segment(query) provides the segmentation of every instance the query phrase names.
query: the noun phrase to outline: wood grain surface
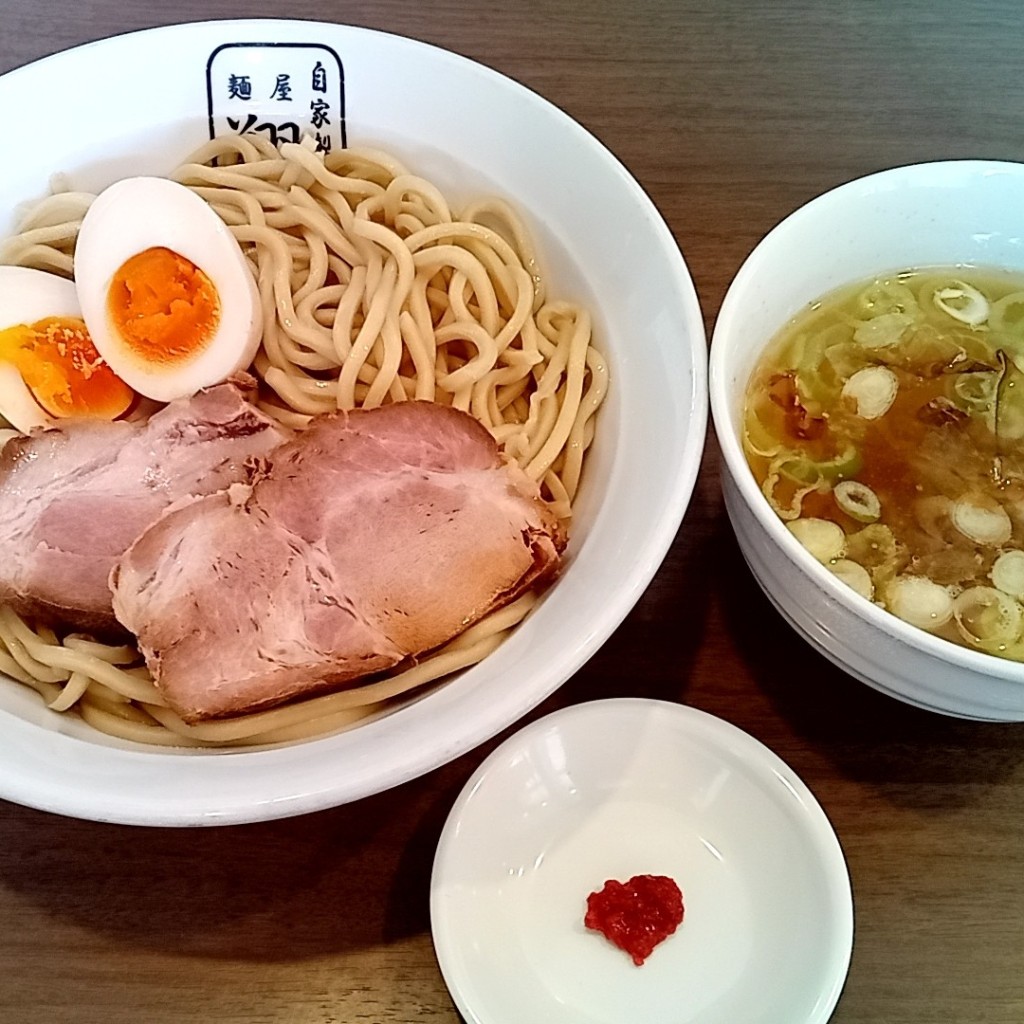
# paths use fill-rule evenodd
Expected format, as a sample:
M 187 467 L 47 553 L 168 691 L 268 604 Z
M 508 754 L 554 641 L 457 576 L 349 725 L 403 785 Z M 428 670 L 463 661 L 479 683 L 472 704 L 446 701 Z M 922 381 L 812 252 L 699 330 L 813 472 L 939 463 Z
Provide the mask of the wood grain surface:
M 0 72 L 73 45 L 128 30 L 186 20 L 241 16 L 292 16 L 364 25 L 419 38 L 481 61 L 542 93 L 597 135 L 634 173 L 667 219 L 693 272 L 709 329 L 731 278 L 757 239 L 794 208 L 833 185 L 884 167 L 938 158 L 981 157 L 1024 160 L 1024 10 L 1016 0 L 966 2 L 839 0 L 633 0 L 544 0 L 494 5 L 474 0 L 374 0 L 261 5 L 219 0 L 126 3 L 113 0 L 0 0 Z M 1024 725 L 974 724 L 927 714 L 879 695 L 836 670 L 793 634 L 763 598 L 738 553 L 721 504 L 716 443 L 709 437 L 702 473 L 683 526 L 658 576 L 626 622 L 584 669 L 530 718 L 570 703 L 628 693 L 681 701 L 726 718 L 770 746 L 811 786 L 835 825 L 849 863 L 855 897 L 856 937 L 849 979 L 833 1020 L 838 1024 L 1020 1024 L 1024 1019 Z M 435 843 L 452 802 L 472 771 L 504 735 L 428 776 L 359 803 L 292 820 L 217 830 L 149 830 L 81 822 L 0 803 L 0 1022 L 312 1024 L 460 1021 L 436 965 L 430 934 L 428 884 Z M 25 143 L 4 138 L 5 164 Z

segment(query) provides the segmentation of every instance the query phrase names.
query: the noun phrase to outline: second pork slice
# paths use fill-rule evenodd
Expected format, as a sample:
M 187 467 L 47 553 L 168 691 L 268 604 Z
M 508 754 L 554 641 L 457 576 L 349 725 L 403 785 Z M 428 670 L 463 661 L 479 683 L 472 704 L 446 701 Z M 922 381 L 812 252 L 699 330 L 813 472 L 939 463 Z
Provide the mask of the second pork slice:
M 406 402 L 370 411 L 341 412 L 315 419 L 309 429 L 271 454 L 269 466 L 251 485 L 210 496 L 169 512 L 131 546 L 111 576 L 115 614 L 138 638 L 157 685 L 170 706 L 189 722 L 248 712 L 332 688 L 391 667 L 439 646 L 556 569 L 565 538 L 531 482 L 516 466 L 506 465 L 488 431 L 467 413 L 426 402 Z

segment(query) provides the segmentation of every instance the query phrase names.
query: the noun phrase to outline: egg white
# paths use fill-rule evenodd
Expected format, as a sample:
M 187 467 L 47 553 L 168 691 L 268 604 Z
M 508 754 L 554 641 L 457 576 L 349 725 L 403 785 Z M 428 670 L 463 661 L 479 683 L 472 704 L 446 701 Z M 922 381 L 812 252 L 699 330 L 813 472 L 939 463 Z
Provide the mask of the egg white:
M 51 317 L 82 317 L 75 283 L 44 271 L 14 266 L 0 266 L 0 331 L 19 325 L 29 325 Z M 14 364 L 0 361 L 0 415 L 25 434 L 34 428 L 51 424 L 54 420 L 36 401 Z
M 194 394 L 202 388 L 222 381 L 252 363 L 262 335 L 262 313 L 255 279 L 235 237 L 205 201 L 180 183 L 161 178 L 137 177 L 119 181 L 100 194 L 88 210 L 81 226 L 75 250 L 75 281 L 82 314 L 96 348 L 114 372 L 139 394 L 164 402 Z M 164 247 L 186 258 L 206 274 L 218 292 L 221 319 L 210 340 L 196 353 L 169 366 L 145 359 L 127 345 L 108 314 L 108 296 L 113 278 L 122 265 L 133 256 L 154 247 Z
M 19 324 L 31 324 L 50 317 L 81 317 L 81 311 L 74 282 L 44 271 L 15 266 L 0 266 L 0 331 Z

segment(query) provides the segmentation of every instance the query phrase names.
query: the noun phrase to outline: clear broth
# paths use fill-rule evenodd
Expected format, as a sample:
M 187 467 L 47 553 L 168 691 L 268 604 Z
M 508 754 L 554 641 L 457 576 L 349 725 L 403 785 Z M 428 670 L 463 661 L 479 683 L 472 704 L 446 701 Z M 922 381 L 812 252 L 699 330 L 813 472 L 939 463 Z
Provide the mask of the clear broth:
M 799 536 L 798 520 L 824 520 L 842 528 L 841 549 L 832 541 L 818 558 L 849 582 L 852 571 L 864 596 L 919 626 L 966 647 L 1024 661 L 1024 555 L 1002 558 L 1010 552 L 1024 552 L 1024 273 L 953 267 L 904 272 L 845 287 L 821 299 L 795 318 L 774 338 L 750 380 L 744 410 L 744 443 L 749 464 L 771 505 Z M 855 480 L 877 498 L 879 515 L 837 499 L 836 485 Z M 854 385 L 870 377 L 875 408 L 892 401 L 882 414 L 869 418 L 850 378 L 864 370 Z

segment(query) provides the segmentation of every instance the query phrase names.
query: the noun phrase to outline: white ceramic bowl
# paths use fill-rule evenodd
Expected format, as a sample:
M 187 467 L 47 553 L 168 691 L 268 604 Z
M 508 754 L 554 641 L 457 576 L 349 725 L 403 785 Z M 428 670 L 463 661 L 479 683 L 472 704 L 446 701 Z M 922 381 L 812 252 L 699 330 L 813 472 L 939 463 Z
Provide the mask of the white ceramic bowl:
M 479 768 L 454 805 L 439 842 L 431 883 L 431 924 L 439 965 L 461 1013 L 470 1024 L 503 1024 L 514 1021 L 554 1024 L 741 1024 L 824 1024 L 832 1014 L 846 977 L 853 940 L 853 907 L 848 873 L 840 845 L 821 807 L 794 771 L 750 735 L 694 708 L 653 700 L 622 698 L 577 704 L 532 723 L 504 742 Z M 602 936 L 584 926 L 586 898 L 609 878 L 624 881 L 638 874 L 668 875 L 683 890 L 684 922 L 639 966 Z
M 326 95 L 333 144 L 340 144 L 342 119 L 348 143 L 384 146 L 440 186 L 454 203 L 482 193 L 504 195 L 524 212 L 556 290 L 590 304 L 609 360 L 612 382 L 581 488 L 566 570 L 532 616 L 497 652 L 450 683 L 386 716 L 336 736 L 274 749 L 219 753 L 159 752 L 106 739 L 74 719 L 48 712 L 32 694 L 12 683 L 0 686 L 0 796 L 33 806 L 100 820 L 164 825 L 233 822 L 292 815 L 356 799 L 421 774 L 468 750 L 519 718 L 557 688 L 597 650 L 641 595 L 667 552 L 692 493 L 706 427 L 706 343 L 696 293 L 673 237 L 639 184 L 595 138 L 544 99 L 487 68 L 436 48 L 389 35 L 329 24 L 262 20 L 192 24 L 122 36 L 57 55 L 0 77 L 6 137 L 20 142 L 0 185 L 0 235 L 9 232 L 16 204 L 43 194 L 54 171 L 66 173 L 73 187 L 95 190 L 126 174 L 166 173 L 231 117 L 244 128 L 256 100 L 262 124 L 277 74 L 291 74 L 297 117 Z M 325 92 L 309 93 L 317 61 L 325 70 Z M 239 96 L 247 76 L 251 100 Z
M 723 455 L 723 488 L 728 512 L 742 551 L 761 587 L 790 624 L 823 654 L 858 679 L 908 703 L 959 717 L 998 721 L 1024 721 L 1024 666 L 960 647 L 910 626 L 854 593 L 804 550 L 771 509 L 750 472 L 742 448 L 741 422 L 744 394 L 749 378 L 768 341 L 798 311 L 835 288 L 887 272 L 922 266 L 965 264 L 1024 270 L 1024 165 L 978 161 L 951 161 L 897 168 L 850 182 L 809 202 L 773 229 L 747 258 L 726 295 L 714 330 L 710 361 L 710 399 L 715 428 Z

